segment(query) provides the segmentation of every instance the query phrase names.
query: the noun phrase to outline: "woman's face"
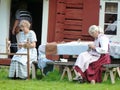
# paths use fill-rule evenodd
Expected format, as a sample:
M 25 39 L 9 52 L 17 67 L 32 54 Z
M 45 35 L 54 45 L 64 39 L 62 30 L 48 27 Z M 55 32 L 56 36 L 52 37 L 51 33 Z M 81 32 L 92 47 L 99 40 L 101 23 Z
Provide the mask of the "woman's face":
M 20 29 L 26 33 L 30 30 L 25 26 L 21 26 Z
M 99 31 L 93 31 L 95 32 L 91 32 L 90 34 L 93 38 L 97 38 L 99 33 L 97 32 Z

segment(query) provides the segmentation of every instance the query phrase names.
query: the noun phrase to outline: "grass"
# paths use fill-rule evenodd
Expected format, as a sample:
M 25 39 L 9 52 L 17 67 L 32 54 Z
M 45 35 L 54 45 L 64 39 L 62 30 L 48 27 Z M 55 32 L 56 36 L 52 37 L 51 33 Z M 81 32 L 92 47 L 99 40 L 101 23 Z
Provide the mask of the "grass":
M 12 80 L 8 78 L 8 72 L 9 68 L 7 67 L 0 67 L 0 90 L 120 90 L 120 82 L 119 78 L 116 78 L 116 82 L 115 84 L 111 84 L 110 79 L 107 81 L 102 83 L 98 83 L 94 85 L 92 85 L 88 83 L 80 84 L 76 82 L 71 82 L 67 80 L 67 77 L 62 80 L 60 80 L 60 72 L 59 74 L 58 70 L 54 70 L 53 72 L 47 73 L 49 74 L 45 77 L 41 77 L 40 71 L 38 69 L 37 72 L 37 79 L 23 80 Z

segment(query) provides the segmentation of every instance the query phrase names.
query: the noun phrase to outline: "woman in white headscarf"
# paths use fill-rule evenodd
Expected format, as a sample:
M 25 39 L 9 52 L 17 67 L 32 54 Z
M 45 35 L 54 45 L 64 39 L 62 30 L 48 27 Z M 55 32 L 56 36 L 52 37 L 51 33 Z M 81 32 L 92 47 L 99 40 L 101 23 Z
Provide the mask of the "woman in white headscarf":
M 110 63 L 110 57 L 108 53 L 109 40 L 104 34 L 103 29 L 98 26 L 94 25 L 93 25 L 89 27 L 89 31 L 88 31 L 91 36 L 95 39 L 94 42 L 95 43 L 89 44 L 88 43 L 89 50 L 80 54 L 77 59 L 75 63 L 74 69 L 76 76 L 74 79 L 75 80 L 79 80 L 77 79 L 81 80 L 82 83 L 83 79 L 88 81 L 91 82 L 101 82 L 101 74 L 100 76 L 101 72 L 100 71 L 102 64 Z M 95 65 L 93 64 L 94 62 L 95 64 Z M 97 68 L 96 66 L 97 64 Z
M 30 23 L 26 20 L 22 20 L 19 25 L 19 26 L 22 31 L 19 36 L 18 45 L 19 48 L 17 52 L 15 53 L 23 53 L 21 54 L 25 53 L 26 55 L 27 51 L 27 47 L 31 48 L 30 49 L 30 56 L 29 54 L 30 58 L 30 66 L 32 62 L 37 60 L 37 55 L 36 44 L 37 40 L 36 35 L 34 31 L 30 30 Z M 14 79 L 18 78 L 23 79 L 27 79 L 28 75 L 27 77 L 27 71 L 28 73 L 27 68 L 27 56 L 25 55 L 14 55 L 11 61 L 9 73 L 9 77 L 12 78 L 16 78 Z M 29 44 L 27 41 L 29 38 Z

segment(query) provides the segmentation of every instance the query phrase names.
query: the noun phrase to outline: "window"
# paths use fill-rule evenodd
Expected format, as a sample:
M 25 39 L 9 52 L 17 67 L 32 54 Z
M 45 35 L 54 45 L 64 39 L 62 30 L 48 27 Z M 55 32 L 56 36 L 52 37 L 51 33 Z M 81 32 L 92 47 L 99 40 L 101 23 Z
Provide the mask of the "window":
M 104 20 L 104 28 L 105 34 L 112 35 L 117 35 L 117 24 L 118 10 L 118 3 L 116 3 L 106 2 L 105 5 Z

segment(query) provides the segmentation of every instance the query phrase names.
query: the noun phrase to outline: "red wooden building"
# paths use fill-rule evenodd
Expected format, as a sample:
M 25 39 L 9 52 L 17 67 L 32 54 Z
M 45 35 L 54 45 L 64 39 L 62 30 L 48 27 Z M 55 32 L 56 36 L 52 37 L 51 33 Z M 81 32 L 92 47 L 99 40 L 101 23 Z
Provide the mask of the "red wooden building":
M 50 0 L 49 3 L 49 13 L 48 30 L 48 42 L 57 41 L 72 41 L 80 39 L 83 40 L 92 40 L 92 39 L 88 34 L 88 30 L 89 26 L 93 24 L 98 25 L 99 23 L 99 12 L 100 4 L 100 0 Z
M 112 36 L 114 37 L 111 39 L 114 41 L 116 40 L 117 42 L 119 37 L 120 31 L 119 29 L 120 25 L 119 26 L 120 18 L 120 9 L 119 11 L 120 4 L 120 0 L 25 0 L 23 1 L 27 1 L 28 6 L 28 10 L 32 13 L 33 21 L 32 26 L 37 36 L 37 47 L 41 44 L 43 44 L 47 42 L 52 42 L 57 41 L 55 42 L 66 41 L 64 42 L 70 41 L 74 41 L 79 39 L 88 41 L 89 40 L 93 40 L 93 38 L 89 36 L 88 31 L 89 26 L 94 24 L 96 25 L 100 25 L 104 30 L 106 26 L 110 25 L 110 23 L 106 23 L 113 14 L 117 15 L 117 34 Z M 0 18 L 2 22 L 0 22 L 2 32 L 0 32 L 1 36 L 2 35 L 0 39 L 1 40 L 0 45 L 0 50 L 3 51 L 1 52 L 6 51 L 4 45 L 5 47 L 5 41 L 6 37 L 10 37 L 11 36 L 10 33 L 12 29 L 14 19 L 16 18 L 14 17 L 15 13 L 16 9 L 17 11 L 18 5 L 21 0 L 0 0 Z

